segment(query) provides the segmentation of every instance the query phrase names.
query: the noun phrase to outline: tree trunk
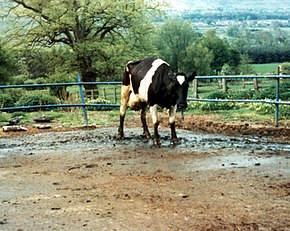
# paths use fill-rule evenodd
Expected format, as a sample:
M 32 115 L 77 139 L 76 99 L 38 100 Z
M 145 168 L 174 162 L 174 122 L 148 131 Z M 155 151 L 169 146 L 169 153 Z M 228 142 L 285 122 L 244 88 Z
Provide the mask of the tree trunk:
M 80 68 L 81 80 L 84 82 L 96 82 L 97 76 L 97 74 L 93 67 L 91 58 L 88 56 L 79 56 L 78 59 L 79 66 Z M 86 84 L 88 85 L 84 85 L 85 91 L 85 96 L 89 98 L 94 98 L 94 99 L 98 97 L 99 93 L 97 86 L 98 85 L 90 85 Z

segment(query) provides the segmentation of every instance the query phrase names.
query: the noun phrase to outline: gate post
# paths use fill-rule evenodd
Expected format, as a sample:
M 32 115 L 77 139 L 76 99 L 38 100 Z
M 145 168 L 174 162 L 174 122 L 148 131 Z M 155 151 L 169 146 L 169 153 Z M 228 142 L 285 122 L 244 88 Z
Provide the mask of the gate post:
M 198 98 L 198 79 L 194 78 L 196 79 L 194 79 L 192 85 L 193 83 L 193 96 L 194 98 Z
M 279 103 L 280 87 L 280 78 L 279 76 L 282 75 L 282 72 L 280 64 L 278 67 L 278 75 L 276 78 L 276 91 L 275 108 L 275 126 L 278 127 L 279 125 Z
M 254 91 L 255 90 L 257 93 L 259 90 L 258 79 L 257 78 L 253 78 Z
M 84 85 L 81 82 L 81 77 L 79 73 L 77 77 L 78 79 L 79 87 L 79 91 L 82 104 L 83 112 L 84 114 L 84 118 L 86 123 L 86 128 L 88 125 L 88 121 L 86 108 L 84 95 L 82 87 Z
M 222 78 L 222 91 L 227 92 L 228 91 L 227 82 L 226 78 Z

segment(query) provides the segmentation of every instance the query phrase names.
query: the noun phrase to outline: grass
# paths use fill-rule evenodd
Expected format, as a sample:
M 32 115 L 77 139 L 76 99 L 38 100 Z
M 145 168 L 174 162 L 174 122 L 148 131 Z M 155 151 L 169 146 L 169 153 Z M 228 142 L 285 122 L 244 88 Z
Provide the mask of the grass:
M 43 111 L 33 112 L 18 112 L 8 113 L 4 112 L 0 113 L 0 124 L 3 125 L 8 123 L 11 118 L 18 116 L 22 116 L 21 123 L 30 124 L 34 122 L 34 117 L 45 116 L 50 116 L 54 118 L 53 122 L 56 126 L 71 127 L 80 127 L 85 126 L 85 122 L 84 115 L 82 109 L 78 108 L 72 108 L 68 110 Z M 119 122 L 119 109 L 113 109 L 109 111 L 87 111 L 87 115 L 89 122 L 89 126 L 118 126 Z M 126 116 L 129 117 L 135 114 L 135 112 L 128 110 Z
M 254 73 L 261 74 L 272 74 L 276 75 L 278 71 L 278 66 L 282 63 L 269 63 L 265 64 L 253 64 L 251 65 L 253 69 L 256 72 Z
M 34 123 L 33 118 L 44 115 L 54 117 L 53 123 L 55 127 L 81 127 L 85 126 L 85 121 L 82 109 L 78 108 L 71 108 L 73 109 L 62 111 L 58 110 L 54 111 L 24 112 L 4 113 L 2 112 L 0 115 L 0 124 L 5 124 L 12 118 L 16 116 L 22 116 L 21 123 L 30 124 Z M 244 121 L 242 120 L 255 121 L 264 120 L 273 121 L 275 114 L 261 115 L 254 111 L 251 107 L 247 106 L 241 106 L 240 108 L 229 110 L 205 111 L 198 109 L 189 109 L 184 113 L 187 115 L 201 115 L 214 116 L 220 121 Z M 114 109 L 109 111 L 87 111 L 88 119 L 89 121 L 88 126 L 113 127 L 117 127 L 119 124 L 119 109 Z M 126 118 L 132 117 L 137 114 L 135 111 L 127 110 Z M 181 116 L 178 112 L 177 117 Z
M 274 114 L 264 115 L 259 114 L 252 110 L 251 108 L 247 107 L 241 107 L 241 108 L 233 110 L 219 111 L 212 112 L 212 113 L 220 115 L 222 117 L 220 117 L 222 121 L 239 121 L 243 120 L 254 121 L 265 120 L 269 120 L 269 121 L 274 119 Z

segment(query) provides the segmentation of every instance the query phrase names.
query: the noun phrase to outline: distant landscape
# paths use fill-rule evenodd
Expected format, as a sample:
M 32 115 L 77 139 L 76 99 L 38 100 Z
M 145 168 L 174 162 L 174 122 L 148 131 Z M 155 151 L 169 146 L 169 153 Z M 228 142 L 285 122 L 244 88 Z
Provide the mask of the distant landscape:
M 290 33 L 290 1 L 284 0 L 279 1 L 263 0 L 252 1 L 248 0 L 244 1 L 230 0 L 197 0 L 193 1 L 185 0 L 178 1 L 174 0 L 167 0 L 170 6 L 167 10 L 169 15 L 176 16 L 176 15 L 184 19 L 190 20 L 195 25 L 199 31 L 203 33 L 210 29 L 215 29 L 220 36 L 226 36 L 227 31 L 230 27 L 237 26 L 241 28 L 247 28 L 253 31 L 263 30 L 268 31 L 274 28 L 281 28 L 289 37 Z
M 241 22 L 246 22 L 247 26 L 257 29 L 257 28 L 278 26 L 285 29 L 290 33 L 290 0 L 255 0 L 257 1 L 247 0 L 242 1 L 234 0 L 165 0 L 164 2 L 169 4 L 166 8 L 168 15 L 179 16 L 185 19 L 190 19 L 198 28 L 201 33 L 213 28 L 217 30 L 218 34 L 222 35 L 224 34 L 224 30 L 231 26 L 236 25 L 241 26 Z M 0 31 L 4 29 L 7 24 L 8 23 L 0 19 Z M 0 0 L 0 5 L 4 4 L 5 0 Z
M 166 0 L 171 4 L 172 8 L 177 9 L 175 10 L 183 11 L 216 10 L 232 11 L 233 10 L 256 10 L 256 9 L 273 11 L 274 10 L 288 10 L 289 12 L 290 6 L 290 2 L 287 0 L 254 0 L 256 1 L 248 0 L 239 1 L 235 0 L 193 0 L 195 1 L 189 0 Z

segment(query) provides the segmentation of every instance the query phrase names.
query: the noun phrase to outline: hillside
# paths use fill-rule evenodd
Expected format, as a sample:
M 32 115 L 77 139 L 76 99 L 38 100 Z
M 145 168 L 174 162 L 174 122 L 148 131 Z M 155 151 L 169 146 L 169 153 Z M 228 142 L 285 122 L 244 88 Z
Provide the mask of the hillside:
M 277 10 L 277 9 L 290 11 L 290 0 L 254 0 L 256 1 L 248 0 L 239 1 L 235 0 L 193 0 L 195 1 L 189 0 L 167 0 L 175 10 L 183 11 L 184 10 L 188 11 L 195 10 L 224 10 L 228 11 L 235 10 L 253 10 L 257 9 L 266 10 Z

